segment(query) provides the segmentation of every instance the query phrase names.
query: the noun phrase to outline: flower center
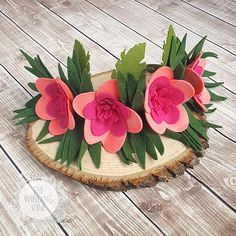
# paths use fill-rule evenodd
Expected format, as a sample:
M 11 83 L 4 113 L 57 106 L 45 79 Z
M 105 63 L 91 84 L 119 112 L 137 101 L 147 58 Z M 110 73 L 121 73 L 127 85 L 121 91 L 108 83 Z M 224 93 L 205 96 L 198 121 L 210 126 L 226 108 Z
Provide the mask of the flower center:
M 97 115 L 98 120 L 104 122 L 108 121 L 109 119 L 113 123 L 117 122 L 119 120 L 118 116 L 120 112 L 120 110 L 118 106 L 114 100 L 110 98 L 106 98 L 98 102 L 96 109 Z

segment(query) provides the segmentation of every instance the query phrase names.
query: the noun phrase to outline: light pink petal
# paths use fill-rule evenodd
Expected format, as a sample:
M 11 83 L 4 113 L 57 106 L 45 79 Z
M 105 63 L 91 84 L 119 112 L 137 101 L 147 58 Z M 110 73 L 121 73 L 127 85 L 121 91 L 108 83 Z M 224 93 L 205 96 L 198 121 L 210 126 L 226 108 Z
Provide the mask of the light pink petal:
M 178 121 L 176 123 L 172 124 L 168 124 L 166 125 L 167 129 L 171 130 L 175 132 L 181 132 L 188 128 L 189 120 L 188 115 L 185 109 L 182 105 L 179 105 L 178 107 L 180 116 L 179 117 Z
M 146 112 L 150 113 L 151 111 L 150 107 L 149 106 L 149 87 L 146 87 L 145 95 L 144 102 L 144 108 Z
M 199 76 L 196 72 L 191 69 L 187 68 L 185 71 L 184 78 L 184 80 L 190 83 L 193 87 L 195 91 L 195 95 L 200 94 L 202 91 L 204 87 L 204 84 L 202 79 L 201 76 Z
M 121 116 L 120 116 L 118 121 L 112 124 L 110 128 L 110 132 L 115 136 L 118 136 L 119 137 L 124 135 L 127 131 L 127 125 L 125 119 Z
M 74 97 L 70 89 L 61 79 L 57 78 L 56 80 L 59 85 L 60 85 L 64 92 L 67 98 L 71 101 L 75 98 Z
M 161 67 L 154 72 L 151 76 L 151 78 L 149 82 L 152 83 L 153 81 L 154 80 L 159 77 L 166 77 L 171 80 L 172 79 L 174 79 L 174 75 L 172 70 L 171 68 L 167 66 L 162 66 L 164 67 Z
M 56 80 L 54 79 L 44 78 L 41 78 L 37 79 L 35 83 L 36 87 L 41 95 L 45 97 L 51 97 L 48 94 L 47 90 L 46 90 L 48 86 L 53 84 L 57 84 Z
M 35 107 L 35 111 L 37 115 L 37 116 L 44 120 L 50 120 L 55 119 L 55 117 L 50 115 L 49 113 L 48 115 L 48 108 L 47 110 L 48 104 L 50 101 L 50 100 L 44 97 L 41 97 L 38 101 Z
M 107 136 L 102 142 L 102 143 L 104 147 L 107 152 L 114 153 L 120 150 L 124 143 L 126 138 L 126 133 L 122 136 L 118 137 L 114 135 L 110 132 Z
M 181 80 L 172 80 L 171 83 L 171 85 L 180 90 L 184 93 L 184 100 L 181 102 L 184 103 L 193 97 L 195 92 L 193 86 L 189 83 L 185 81 Z
M 118 86 L 117 80 L 113 79 L 107 81 L 99 87 L 97 91 L 97 94 L 104 93 L 109 94 L 119 100 L 120 98 Z
M 202 59 L 198 59 L 200 60 L 198 61 L 193 69 L 198 75 L 202 76 L 206 63 L 206 61 Z
M 187 68 L 193 69 L 199 61 L 202 56 L 203 52 L 202 50 L 192 63 L 187 66 Z
M 68 99 L 67 101 L 68 105 L 68 127 L 71 131 L 72 130 L 75 128 L 75 122 L 73 114 L 73 110 L 71 102 L 70 103 Z
M 53 135 L 61 135 L 67 132 L 68 127 L 67 126 L 64 128 L 61 127 L 61 120 L 57 119 L 53 120 L 52 120 L 49 125 L 49 132 Z
M 85 107 L 86 107 L 88 103 L 89 103 L 96 99 L 95 98 L 96 92 L 86 92 L 88 93 L 84 93 L 77 95 L 73 101 L 73 107 L 77 114 L 78 114 L 82 117 L 84 117 L 84 116 L 83 112 Z
M 141 131 L 143 127 L 143 123 L 141 117 L 133 110 L 129 108 L 130 112 L 130 117 L 127 119 L 126 120 L 128 131 L 128 132 L 133 133 L 137 133 Z
M 211 98 L 210 95 L 209 91 L 204 87 L 204 88 L 200 96 L 200 98 L 203 104 L 208 104 L 209 103 Z
M 84 129 L 84 133 L 85 141 L 89 144 L 93 144 L 101 141 L 104 140 L 107 135 L 108 135 L 109 131 L 108 131 L 104 134 L 100 136 L 96 136 L 92 133 L 91 128 L 91 120 L 89 120 L 85 119 Z
M 150 126 L 155 132 L 159 134 L 163 134 L 165 132 L 166 128 L 166 122 L 163 121 L 159 124 L 156 123 L 153 119 L 150 113 L 145 113 L 146 118 L 148 122 L 148 123 Z

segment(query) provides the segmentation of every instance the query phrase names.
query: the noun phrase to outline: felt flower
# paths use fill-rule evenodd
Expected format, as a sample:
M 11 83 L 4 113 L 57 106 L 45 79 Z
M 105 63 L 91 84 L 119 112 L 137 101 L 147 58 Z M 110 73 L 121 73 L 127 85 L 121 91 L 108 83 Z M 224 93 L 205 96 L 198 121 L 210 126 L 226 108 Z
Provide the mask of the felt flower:
M 49 128 L 49 132 L 53 135 L 60 135 L 66 133 L 68 129 L 72 130 L 75 126 L 75 121 L 73 115 L 72 102 L 74 97 L 72 93 L 66 84 L 62 80 L 58 78 L 54 79 L 44 78 L 40 78 L 36 80 L 36 86 L 40 94 L 42 95 L 36 105 L 35 109 L 36 113 L 41 119 L 46 120 L 50 120 Z
M 189 121 L 187 113 L 182 104 L 191 98 L 194 94 L 194 90 L 192 86 L 188 82 L 181 80 L 175 80 L 174 78 L 173 71 L 168 67 L 164 66 L 155 71 L 152 75 L 150 80 L 149 80 L 146 88 L 144 105 L 146 118 L 151 128 L 156 132 L 160 134 L 164 133 L 166 129 L 171 130 L 175 132 L 181 132 L 185 130 L 188 126 Z
M 133 110 L 121 103 L 119 100 L 120 99 L 118 85 L 116 80 L 109 80 L 98 88 L 97 92 L 89 92 L 80 94 L 76 96 L 73 102 L 73 107 L 76 112 L 81 116 L 85 118 L 84 135 L 85 139 L 88 144 L 93 144 L 101 141 L 103 145 L 107 152 L 113 153 L 118 151 L 122 146 L 126 138 L 127 132 L 134 133 L 138 133 L 142 128 L 142 121 L 138 114 Z
M 203 53 L 202 51 L 198 56 L 192 63 L 188 65 L 185 71 L 184 78 L 184 80 L 190 83 L 191 83 L 194 88 L 195 92 L 194 97 L 193 97 L 196 103 L 205 111 L 207 111 L 207 109 L 204 105 L 210 102 L 210 95 L 207 89 L 205 88 L 203 78 L 202 80 L 202 76 L 206 62 L 205 60 L 201 58 Z

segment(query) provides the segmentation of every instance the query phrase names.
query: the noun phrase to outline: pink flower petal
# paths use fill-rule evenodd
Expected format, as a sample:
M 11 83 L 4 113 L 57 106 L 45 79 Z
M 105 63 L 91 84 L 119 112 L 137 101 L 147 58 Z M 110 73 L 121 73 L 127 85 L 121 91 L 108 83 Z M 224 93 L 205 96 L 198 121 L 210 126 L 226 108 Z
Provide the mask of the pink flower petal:
M 156 78 L 161 77 L 167 77 L 169 80 L 174 79 L 174 75 L 172 69 L 170 67 L 166 66 L 163 66 L 161 67 L 154 72 L 151 76 L 151 80 L 148 82 L 152 83 Z
M 180 114 L 179 118 L 177 122 L 173 124 L 168 124 L 166 125 L 167 129 L 171 130 L 175 132 L 181 132 L 188 128 L 189 120 L 188 115 L 185 109 L 182 105 L 180 105 L 178 106 L 179 114 Z
M 131 116 L 127 119 L 126 120 L 128 131 L 128 132 L 133 133 L 137 133 L 141 131 L 143 127 L 143 123 L 141 117 L 133 110 L 129 108 Z
M 71 101 L 75 98 L 74 97 L 70 89 L 61 79 L 57 78 L 56 77 L 56 82 L 60 85 L 64 92 L 67 98 Z
M 129 108 L 123 104 L 119 102 L 115 103 L 119 106 L 120 110 L 121 113 L 124 118 L 127 119 L 131 116 L 131 113 Z
M 209 91 L 204 87 L 204 88 L 200 96 L 200 98 L 203 104 L 208 104 L 209 103 L 211 98 L 210 95 Z
M 68 100 L 67 99 L 68 109 L 68 127 L 71 131 L 72 130 L 75 128 L 75 121 L 73 113 L 74 113 L 73 110 L 71 102 Z
M 119 137 L 124 135 L 127 131 L 127 125 L 125 120 L 120 114 L 119 120 L 111 125 L 110 130 L 111 133 L 115 136 L 119 136 Z
M 51 120 L 49 126 L 49 132 L 53 135 L 61 135 L 65 133 L 66 133 L 66 132 L 68 128 L 66 127 L 62 128 L 64 127 L 61 127 L 61 120 L 57 119 L 53 120 Z
M 73 101 L 73 107 L 77 114 L 78 114 L 82 117 L 84 117 L 83 111 L 84 113 L 84 108 L 86 107 L 88 103 L 89 103 L 96 99 L 95 98 L 96 92 L 86 92 L 88 93 L 84 93 L 77 95 Z
M 171 85 L 175 87 L 176 88 L 177 88 L 183 92 L 184 96 L 184 100 L 180 103 L 184 103 L 193 97 L 195 92 L 193 86 L 189 83 L 185 81 L 181 80 L 172 80 L 171 83 Z M 178 105 L 177 103 L 176 105 Z
M 93 134 L 93 135 L 98 136 L 102 136 L 104 134 L 110 129 L 111 125 L 109 122 L 104 122 L 94 119 L 96 120 L 91 120 L 91 130 Z
M 199 75 L 202 76 L 206 63 L 206 61 L 202 59 L 199 59 L 199 60 L 194 67 L 195 68 L 191 68 Z
M 122 136 L 118 137 L 114 135 L 110 132 L 107 136 L 102 142 L 102 143 L 104 147 L 107 152 L 114 153 L 120 150 L 124 143 L 126 138 L 126 133 Z
M 187 68 L 193 69 L 197 64 L 201 58 L 203 54 L 203 52 L 202 50 L 192 63 L 187 66 Z
M 162 134 L 165 132 L 166 128 L 166 123 L 163 121 L 159 124 L 156 123 L 153 119 L 150 113 L 145 113 L 146 118 L 148 122 L 148 123 L 153 130 L 157 133 Z
M 97 104 L 96 100 L 93 100 L 93 101 L 87 104 L 84 109 L 83 112 L 84 117 L 91 120 L 94 119 L 98 118 L 97 117 L 96 112 L 96 108 Z
M 38 101 L 35 107 L 35 111 L 37 115 L 37 116 L 44 120 L 50 120 L 55 119 L 55 117 L 50 115 L 49 113 L 48 115 L 48 104 L 50 100 L 44 97 L 41 97 Z
M 108 131 L 104 134 L 100 136 L 96 136 L 92 133 L 91 128 L 91 120 L 89 120 L 85 119 L 84 130 L 84 135 L 85 141 L 89 144 L 93 144 L 101 141 L 104 140 L 107 135 L 108 135 L 109 131 Z
M 41 95 L 45 97 L 50 97 L 47 91 L 47 87 L 54 84 L 55 85 L 57 85 L 57 83 L 55 79 L 44 78 L 40 78 L 38 79 L 37 79 L 35 83 L 36 87 Z
M 191 69 L 187 68 L 185 71 L 184 78 L 184 80 L 190 83 L 193 87 L 195 91 L 195 95 L 200 94 L 202 91 L 204 87 L 204 84 L 201 78 L 196 72 Z
M 117 80 L 112 79 L 107 81 L 99 87 L 97 91 L 97 94 L 104 93 L 109 94 L 119 100 L 120 98 L 118 86 Z

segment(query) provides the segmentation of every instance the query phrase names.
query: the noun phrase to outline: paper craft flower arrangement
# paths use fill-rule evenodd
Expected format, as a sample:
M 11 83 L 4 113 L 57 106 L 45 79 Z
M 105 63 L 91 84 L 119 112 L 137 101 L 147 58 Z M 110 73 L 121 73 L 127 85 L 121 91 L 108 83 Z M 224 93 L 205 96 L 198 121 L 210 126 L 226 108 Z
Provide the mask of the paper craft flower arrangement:
M 142 62 L 145 55 L 145 44 L 137 44 L 127 52 L 123 51 L 120 58 L 117 62 L 109 80 L 103 84 L 94 92 L 90 73 L 89 54 L 84 51 L 83 45 L 76 40 L 72 57 L 67 60 L 67 77 L 64 73 L 62 67 L 58 65 L 59 76 L 54 78 L 38 56 L 34 59 L 22 51 L 32 68 L 26 67 L 29 71 L 38 77 L 35 83 L 29 83 L 30 88 L 39 93 L 25 104 L 25 108 L 16 111 L 15 118 L 23 118 L 17 124 L 26 124 L 40 119 L 44 120 L 45 124 L 38 136 L 36 141 L 42 144 L 56 141 L 60 142 L 56 156 L 56 160 L 61 160 L 69 165 L 74 161 L 81 169 L 81 161 L 87 149 L 96 167 L 99 168 L 101 156 L 101 145 L 107 152 L 117 153 L 123 163 L 137 162 L 145 169 L 145 152 L 154 159 L 165 153 L 160 134 L 182 142 L 196 152 L 203 150 L 203 140 L 209 140 L 206 131 L 208 127 L 219 127 L 198 117 L 205 117 L 206 113 L 212 112 L 209 101 L 223 101 L 226 97 L 219 96 L 208 89 L 218 86 L 223 83 L 210 83 L 204 82 L 204 78 L 215 74 L 205 69 L 207 57 L 218 57 L 214 52 L 203 52 L 204 37 L 188 54 L 185 49 L 186 41 L 186 34 L 181 41 L 170 26 L 167 38 L 164 44 L 161 64 L 148 64 Z M 49 132 L 53 137 L 44 139 Z

